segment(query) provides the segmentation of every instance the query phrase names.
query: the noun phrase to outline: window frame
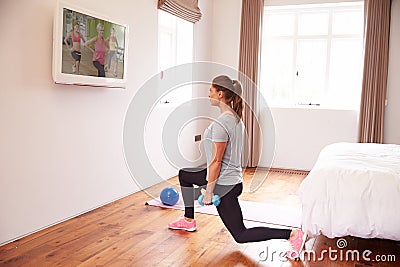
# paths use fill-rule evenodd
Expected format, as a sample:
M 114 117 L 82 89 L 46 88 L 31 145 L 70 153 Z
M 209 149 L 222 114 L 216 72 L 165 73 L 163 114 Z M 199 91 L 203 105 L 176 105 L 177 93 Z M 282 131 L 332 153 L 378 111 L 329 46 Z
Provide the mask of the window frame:
M 353 34 L 333 34 L 333 17 L 334 13 L 340 12 L 359 11 L 364 9 L 364 3 L 360 1 L 348 3 L 343 2 L 339 3 L 319 4 L 289 5 L 285 6 L 281 5 L 271 6 L 273 5 L 264 5 L 264 23 L 266 23 L 268 15 L 272 15 L 290 13 L 294 14 L 294 29 L 292 35 L 271 36 L 266 34 L 265 25 L 263 25 L 262 42 L 279 41 L 292 41 L 292 61 L 293 73 L 291 74 L 290 89 L 288 92 L 292 96 L 285 102 L 273 101 L 268 103 L 272 106 L 280 107 L 290 105 L 298 105 L 321 106 L 340 109 L 358 109 L 358 105 L 354 103 L 354 107 L 343 107 L 339 104 L 334 104 L 323 101 L 316 103 L 311 101 L 307 101 L 299 104 L 295 98 L 295 94 L 297 87 L 296 82 L 299 62 L 298 61 L 298 46 L 300 41 L 309 40 L 325 40 L 327 45 L 326 54 L 326 61 L 324 82 L 324 86 L 321 90 L 321 94 L 326 97 L 331 89 L 330 78 L 332 49 L 332 45 L 335 40 L 352 40 L 363 41 L 363 33 Z M 315 34 L 301 35 L 299 32 L 299 18 L 301 14 L 308 13 L 319 13 L 325 10 L 328 14 L 328 30 L 326 34 Z M 264 96 L 269 98 L 262 82 L 267 80 L 262 78 L 264 73 L 263 66 L 263 55 L 261 53 L 260 75 L 260 91 Z M 361 60 L 360 64 L 361 78 L 362 80 L 362 70 L 363 64 Z M 265 49 L 266 45 L 262 44 L 261 52 Z M 361 81 L 359 91 L 361 92 Z M 363 49 L 361 45 L 361 54 Z M 309 96 L 310 100 L 313 98 Z

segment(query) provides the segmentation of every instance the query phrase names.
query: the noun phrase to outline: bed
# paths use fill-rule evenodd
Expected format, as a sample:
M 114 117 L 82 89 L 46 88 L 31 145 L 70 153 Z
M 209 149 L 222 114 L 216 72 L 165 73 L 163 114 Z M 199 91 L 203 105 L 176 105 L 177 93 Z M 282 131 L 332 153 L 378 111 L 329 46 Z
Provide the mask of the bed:
M 400 240 L 400 145 L 361 143 L 334 143 L 322 149 L 314 166 L 308 175 L 300 185 L 298 193 L 302 203 L 302 229 L 312 236 L 322 234 L 330 238 L 347 236 L 349 235 L 364 238 L 381 238 L 395 240 Z

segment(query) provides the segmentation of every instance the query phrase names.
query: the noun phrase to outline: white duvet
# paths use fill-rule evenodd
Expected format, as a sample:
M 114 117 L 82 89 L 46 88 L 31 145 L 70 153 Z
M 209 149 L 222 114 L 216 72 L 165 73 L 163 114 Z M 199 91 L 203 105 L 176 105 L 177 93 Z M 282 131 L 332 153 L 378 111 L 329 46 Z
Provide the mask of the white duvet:
M 400 240 L 400 145 L 356 143 L 338 143 L 326 146 L 321 152 L 315 165 L 309 174 L 301 184 L 298 192 L 302 203 L 302 228 L 312 236 L 322 234 L 330 238 L 350 235 L 365 238 L 382 238 L 396 240 Z

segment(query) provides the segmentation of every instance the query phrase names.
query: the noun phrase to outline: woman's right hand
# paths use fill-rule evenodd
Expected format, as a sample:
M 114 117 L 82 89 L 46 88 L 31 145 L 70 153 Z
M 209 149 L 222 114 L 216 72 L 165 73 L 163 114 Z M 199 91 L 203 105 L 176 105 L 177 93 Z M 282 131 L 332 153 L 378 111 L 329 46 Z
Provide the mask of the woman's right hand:
M 212 202 L 212 198 L 213 194 L 211 193 L 207 193 L 207 191 L 204 195 L 203 201 L 204 205 L 210 205 L 214 204 Z

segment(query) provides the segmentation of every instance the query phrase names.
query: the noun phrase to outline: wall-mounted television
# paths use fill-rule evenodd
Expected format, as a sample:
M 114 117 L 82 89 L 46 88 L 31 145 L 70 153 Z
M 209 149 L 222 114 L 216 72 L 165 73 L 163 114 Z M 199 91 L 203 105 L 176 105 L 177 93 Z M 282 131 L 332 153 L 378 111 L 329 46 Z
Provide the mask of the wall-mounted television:
M 78 7 L 72 6 L 64 2 L 60 1 L 57 5 L 54 18 L 53 33 L 53 60 L 52 73 L 55 83 L 124 88 L 127 80 L 128 38 L 128 26 L 115 19 L 99 14 L 97 10 L 89 11 Z

